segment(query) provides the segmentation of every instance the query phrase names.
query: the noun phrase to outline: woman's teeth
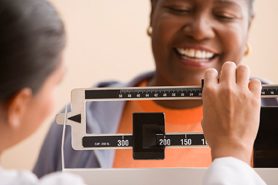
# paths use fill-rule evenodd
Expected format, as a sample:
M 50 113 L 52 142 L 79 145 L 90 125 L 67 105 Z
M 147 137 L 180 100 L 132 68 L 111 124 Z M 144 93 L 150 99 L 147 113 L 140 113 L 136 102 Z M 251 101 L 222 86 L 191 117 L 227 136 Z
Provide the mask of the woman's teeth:
M 177 52 L 181 55 L 187 57 L 189 57 L 195 59 L 204 59 L 202 60 L 207 59 L 205 60 L 213 58 L 215 54 L 207 51 L 201 50 L 191 49 L 187 49 L 177 48 Z

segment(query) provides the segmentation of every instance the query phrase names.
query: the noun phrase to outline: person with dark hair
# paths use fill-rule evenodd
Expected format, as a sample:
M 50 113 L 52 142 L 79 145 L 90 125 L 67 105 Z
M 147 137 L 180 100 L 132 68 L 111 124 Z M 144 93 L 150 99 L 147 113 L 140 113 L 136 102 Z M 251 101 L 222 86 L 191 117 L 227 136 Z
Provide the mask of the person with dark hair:
M 62 52 L 65 46 L 65 31 L 63 23 L 55 9 L 47 0 L 0 0 L 0 154 L 9 148 L 20 142 L 32 134 L 41 124 L 53 109 L 54 97 L 54 90 L 61 80 L 64 74 L 64 67 L 62 59 Z M 25 171 L 5 170 L 0 168 L 0 185 L 20 185 L 24 184 L 28 185 L 43 184 L 48 185 L 60 184 L 65 184 L 84 185 L 83 181 L 78 177 L 69 174 L 65 174 L 58 173 L 47 176 L 40 180 L 33 174 Z
M 98 84 L 97 87 L 135 87 L 158 86 L 190 86 L 201 85 L 201 80 L 204 76 L 205 71 L 210 68 L 214 68 L 219 72 L 226 61 L 231 61 L 238 65 L 242 63 L 243 57 L 249 53 L 248 37 L 250 28 L 254 17 L 253 0 L 151 0 L 150 25 L 147 31 L 151 41 L 156 71 L 140 75 L 130 82 L 126 83 L 108 82 Z M 175 101 L 167 100 L 163 101 L 141 101 L 93 102 L 87 103 L 86 116 L 88 134 L 95 133 L 101 134 L 132 133 L 132 112 L 165 112 L 166 132 L 202 132 L 201 122 L 203 115 L 203 108 L 202 101 L 194 100 Z M 99 151 L 74 151 L 71 146 L 70 129 L 67 129 L 65 140 L 65 168 L 136 168 L 159 167 L 208 167 L 212 161 L 210 148 L 167 148 L 164 160 L 132 160 L 132 149 L 113 151 L 109 150 Z M 50 129 L 42 147 L 38 160 L 33 171 L 39 176 L 61 169 L 61 142 L 62 128 L 54 122 Z M 278 105 L 276 98 L 262 100 L 262 106 Z

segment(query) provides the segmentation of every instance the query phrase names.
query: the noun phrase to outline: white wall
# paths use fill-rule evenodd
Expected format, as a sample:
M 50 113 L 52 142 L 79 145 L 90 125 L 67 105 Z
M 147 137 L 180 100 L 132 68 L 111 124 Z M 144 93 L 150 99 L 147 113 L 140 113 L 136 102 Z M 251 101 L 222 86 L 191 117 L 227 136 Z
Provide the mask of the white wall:
M 125 81 L 137 74 L 143 71 L 150 70 L 154 68 L 149 39 L 146 35 L 146 29 L 148 25 L 149 7 L 149 0 L 56 0 L 52 0 L 61 13 L 65 21 L 68 32 L 68 46 L 65 52 L 65 59 L 68 67 L 68 71 L 65 79 L 58 91 L 58 95 L 56 112 L 69 100 L 70 94 L 70 90 L 77 87 L 88 87 L 100 80 L 110 80 L 112 79 Z M 256 5 L 256 19 L 254 23 L 252 33 L 250 38 L 253 50 L 252 56 L 246 59 L 246 63 L 250 65 L 254 74 L 268 79 L 278 83 L 278 50 L 276 46 L 278 42 L 278 22 L 274 21 L 278 14 L 278 0 L 273 0 L 261 1 L 257 0 Z M 8 168 L 12 168 L 31 169 L 34 163 L 44 136 L 54 115 L 53 114 L 41 129 L 33 136 L 19 145 L 4 153 L 1 158 L 1 164 Z

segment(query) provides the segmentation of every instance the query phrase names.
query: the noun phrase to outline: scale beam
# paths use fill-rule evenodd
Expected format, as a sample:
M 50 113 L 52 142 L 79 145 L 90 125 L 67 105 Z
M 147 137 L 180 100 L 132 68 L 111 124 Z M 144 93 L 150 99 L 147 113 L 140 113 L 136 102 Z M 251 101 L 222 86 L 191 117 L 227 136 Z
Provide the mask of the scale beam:
M 57 123 L 69 125 L 72 127 L 72 147 L 76 150 L 116 149 L 120 149 L 133 148 L 134 159 L 163 159 L 165 147 L 207 147 L 207 143 L 204 137 L 203 133 L 165 133 L 165 128 L 164 113 L 134 113 L 133 118 L 133 133 L 115 134 L 87 134 L 86 129 L 86 103 L 90 102 L 107 101 L 129 101 L 152 100 L 201 100 L 202 96 L 202 86 L 174 86 L 168 87 L 164 86 L 162 87 L 137 87 L 115 88 L 73 89 L 72 91 L 71 104 L 71 112 L 64 114 L 58 114 L 56 118 Z M 262 98 L 278 98 L 278 85 L 263 85 L 261 94 Z

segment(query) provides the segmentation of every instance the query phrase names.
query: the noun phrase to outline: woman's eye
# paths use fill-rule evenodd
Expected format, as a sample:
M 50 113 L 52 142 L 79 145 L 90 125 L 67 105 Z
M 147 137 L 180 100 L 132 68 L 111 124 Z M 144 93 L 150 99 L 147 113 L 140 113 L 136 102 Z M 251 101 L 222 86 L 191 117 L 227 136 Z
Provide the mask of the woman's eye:
M 231 21 L 235 19 L 236 19 L 236 17 L 231 15 L 221 14 L 217 14 L 216 17 L 222 20 Z
M 172 12 L 175 13 L 180 14 L 184 14 L 192 12 L 191 11 L 191 9 L 189 8 L 184 8 L 172 7 L 167 8 Z

